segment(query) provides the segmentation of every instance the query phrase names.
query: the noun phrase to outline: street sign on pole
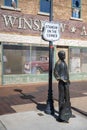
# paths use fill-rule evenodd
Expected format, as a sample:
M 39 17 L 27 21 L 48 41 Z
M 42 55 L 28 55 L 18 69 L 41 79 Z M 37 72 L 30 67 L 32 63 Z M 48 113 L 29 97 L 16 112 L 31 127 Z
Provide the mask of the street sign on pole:
M 60 27 L 59 23 L 51 22 L 45 22 L 43 29 L 43 30 L 42 34 L 43 33 L 42 35 L 44 40 L 49 41 L 57 41 L 60 37 Z
M 48 92 L 48 96 L 47 103 L 45 111 L 47 114 L 51 114 L 54 115 L 54 105 L 53 96 L 52 85 L 52 81 L 53 67 L 53 57 L 54 53 L 53 55 L 54 51 L 53 41 L 57 39 L 58 38 L 59 38 L 60 34 L 59 36 L 59 33 L 58 33 L 57 38 L 55 38 L 53 38 L 57 36 L 55 34 L 57 34 L 56 32 L 57 28 L 55 26 L 52 26 L 52 22 L 51 25 L 49 24 L 51 23 L 46 23 L 45 26 L 50 25 L 50 26 L 49 26 L 47 27 L 48 29 L 46 31 L 45 36 L 43 35 L 44 40 L 48 40 L 49 42 L 49 83 Z M 53 21 L 53 0 L 50 0 L 50 13 L 49 22 L 51 22 Z M 51 28 L 52 28 L 55 27 L 54 28 L 53 31 L 56 33 L 53 33 L 53 37 L 52 34 L 51 36 L 52 32 L 50 33 L 47 32 L 48 30 L 52 31 L 52 30 Z M 52 27 L 50 28 L 50 29 L 48 28 L 50 27 Z M 43 30 L 44 32 L 44 29 Z

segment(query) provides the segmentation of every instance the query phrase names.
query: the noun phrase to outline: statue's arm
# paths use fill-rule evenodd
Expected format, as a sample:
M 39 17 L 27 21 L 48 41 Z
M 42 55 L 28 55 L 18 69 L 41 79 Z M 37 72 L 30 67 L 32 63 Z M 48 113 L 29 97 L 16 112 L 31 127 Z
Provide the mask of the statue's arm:
M 54 69 L 54 76 L 58 82 L 59 78 L 60 80 L 59 72 L 58 74 L 59 70 L 59 65 L 60 64 L 56 63 Z

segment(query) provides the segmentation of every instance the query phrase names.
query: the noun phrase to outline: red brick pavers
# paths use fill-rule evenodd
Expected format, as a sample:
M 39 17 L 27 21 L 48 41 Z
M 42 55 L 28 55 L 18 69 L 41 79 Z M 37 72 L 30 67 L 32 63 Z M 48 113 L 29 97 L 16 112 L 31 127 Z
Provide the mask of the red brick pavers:
M 24 104 L 35 103 L 37 104 L 39 102 L 46 102 L 48 94 L 48 84 L 46 83 L 38 83 L 40 84 L 36 84 L 20 85 L 9 85 L 1 86 L 0 89 L 0 115 L 11 113 L 15 113 L 16 111 L 12 109 L 12 107 L 10 106 L 16 105 L 20 105 Z M 86 96 L 83 93 L 87 92 L 87 82 L 85 81 L 83 82 L 72 82 L 70 86 L 70 94 L 71 98 L 77 97 L 81 97 Z M 53 83 L 53 98 L 54 100 L 58 100 L 58 90 L 57 83 Z M 22 93 L 21 93 L 17 91 L 14 90 L 18 90 L 16 89 L 21 90 L 22 90 Z M 24 97 L 25 94 L 26 98 L 21 98 Z

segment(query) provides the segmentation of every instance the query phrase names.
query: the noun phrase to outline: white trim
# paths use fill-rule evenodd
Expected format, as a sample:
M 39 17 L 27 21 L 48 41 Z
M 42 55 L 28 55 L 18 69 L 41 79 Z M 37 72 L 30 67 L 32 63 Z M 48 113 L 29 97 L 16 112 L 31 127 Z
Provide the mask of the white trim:
M 67 46 L 80 47 L 87 47 L 87 41 L 81 40 L 74 40 L 70 39 L 72 40 L 66 39 L 60 39 L 60 40 L 55 42 L 55 45 Z
M 27 44 L 31 43 L 34 44 L 32 43 L 41 44 L 48 44 L 48 42 L 43 40 L 42 39 L 40 36 L 28 36 L 20 35 L 10 34 L 6 34 L 0 33 L 0 42 L 6 42 L 19 43 L 29 43 Z
M 1 5 L 1 9 L 13 10 L 16 11 L 14 10 L 18 11 L 22 11 L 21 10 L 20 8 L 14 8 L 9 6 L 5 6 Z
M 72 20 L 83 21 L 83 19 L 79 18 L 71 17 L 70 19 Z
M 45 41 L 40 37 L 42 36 L 27 36 L 29 35 L 26 36 L 22 35 L 10 34 L 6 34 L 0 33 L 0 42 L 6 42 L 19 43 L 34 44 L 40 44 L 45 45 L 50 43 L 46 41 Z M 70 39 L 72 40 L 66 39 L 59 39 L 59 40 L 52 43 L 55 45 L 67 46 L 80 47 L 87 47 L 87 41 L 81 40 L 74 40 Z
M 39 12 L 37 13 L 40 15 L 44 15 L 49 16 L 50 14 L 51 13 Z

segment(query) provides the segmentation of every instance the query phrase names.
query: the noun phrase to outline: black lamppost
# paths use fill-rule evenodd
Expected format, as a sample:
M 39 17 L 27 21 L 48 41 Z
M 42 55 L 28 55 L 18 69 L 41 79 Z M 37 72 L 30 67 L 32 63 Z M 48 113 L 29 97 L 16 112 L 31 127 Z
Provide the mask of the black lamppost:
M 53 42 L 51 41 L 49 41 L 49 81 L 48 94 L 47 104 L 45 112 L 48 114 L 52 114 L 53 116 L 54 112 L 54 108 L 53 101 L 52 86 L 52 76 L 53 62 L 53 53 L 54 49 L 53 46 Z M 50 12 L 49 21 L 53 21 L 53 0 L 50 0 Z

